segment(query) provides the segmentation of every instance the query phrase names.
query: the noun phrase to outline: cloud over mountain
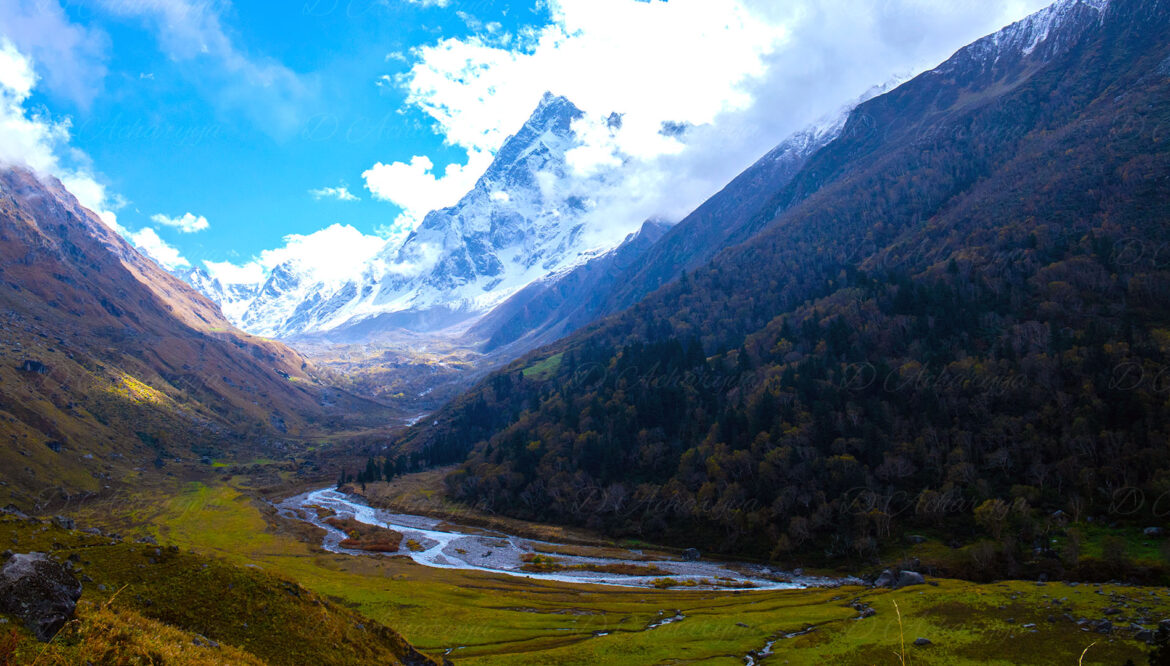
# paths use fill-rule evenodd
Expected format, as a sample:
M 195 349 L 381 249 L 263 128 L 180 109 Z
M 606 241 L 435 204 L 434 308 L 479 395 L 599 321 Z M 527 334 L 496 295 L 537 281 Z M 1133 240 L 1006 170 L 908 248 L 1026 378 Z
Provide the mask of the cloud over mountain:
M 569 156 L 570 165 L 583 177 L 621 170 L 595 193 L 598 225 L 619 218 L 621 228 L 653 216 L 679 219 L 750 164 L 768 147 L 867 91 L 868 87 L 936 65 L 962 45 L 1046 4 L 1043 0 L 997 0 L 940 4 L 920 0 L 776 3 L 753 0 L 674 0 L 668 3 L 619 0 L 551 0 L 549 25 L 504 36 L 486 32 L 465 38 L 446 39 L 414 50 L 417 62 L 402 79 L 410 103 L 429 116 L 447 144 L 465 149 L 470 159 L 440 172 L 426 155 L 374 168 L 364 174 L 371 191 L 409 211 L 400 222 L 421 220 L 419 189 L 446 194 L 433 200 L 445 205 L 487 168 L 484 153 L 497 149 L 510 129 L 519 125 L 546 90 L 570 99 L 586 113 L 576 129 L 587 143 Z

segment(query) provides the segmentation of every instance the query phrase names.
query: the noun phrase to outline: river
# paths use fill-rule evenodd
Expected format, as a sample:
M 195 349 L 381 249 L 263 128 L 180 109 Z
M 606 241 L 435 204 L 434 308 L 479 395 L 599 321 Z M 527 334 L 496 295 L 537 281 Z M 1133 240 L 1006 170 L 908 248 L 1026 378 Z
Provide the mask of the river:
M 324 530 L 326 534 L 322 545 L 327 551 L 357 556 L 370 556 L 370 553 L 342 548 L 340 544 L 346 537 L 341 531 L 327 524 L 318 514 L 318 508 L 334 512 L 340 518 L 351 518 L 361 523 L 393 530 L 403 535 L 403 545 L 398 553 L 388 554 L 409 556 L 416 563 L 428 567 L 476 571 L 549 581 L 627 587 L 739 591 L 797 589 L 838 586 L 860 581 L 796 575 L 760 565 L 705 560 L 687 561 L 680 559 L 648 558 L 635 550 L 624 551 L 629 557 L 616 558 L 589 554 L 592 549 L 572 546 L 573 555 L 558 553 L 565 545 L 454 525 L 449 522 L 426 517 L 393 513 L 368 506 L 360 498 L 329 488 L 301 494 L 281 502 L 277 509 L 286 517 L 308 522 Z M 525 556 L 531 557 L 539 552 L 554 558 L 559 569 L 553 573 L 523 571 Z M 590 568 L 631 564 L 656 569 L 652 575 L 626 575 L 586 570 Z

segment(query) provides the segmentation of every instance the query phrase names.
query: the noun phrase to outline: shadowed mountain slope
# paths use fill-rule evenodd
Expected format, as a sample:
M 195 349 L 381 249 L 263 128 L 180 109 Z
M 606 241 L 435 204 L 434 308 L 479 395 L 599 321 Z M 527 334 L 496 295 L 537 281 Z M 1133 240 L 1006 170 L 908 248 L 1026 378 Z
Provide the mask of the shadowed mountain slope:
M 839 137 L 812 156 L 791 182 L 770 193 L 762 231 L 634 307 L 498 373 L 401 439 L 400 449 L 424 464 L 469 460 L 448 481 L 455 495 L 496 511 L 767 556 L 794 551 L 869 554 L 903 530 L 941 528 L 959 537 L 1012 536 L 989 560 L 1011 571 L 1053 510 L 1107 513 L 1113 488 L 1131 487 L 1159 497 L 1170 473 L 1167 403 L 1156 379 L 1170 363 L 1170 275 L 1160 258 L 1170 238 L 1170 149 L 1170 8 L 1163 1 L 1064 1 L 962 50 L 944 65 L 854 109 Z M 1154 520 L 1140 511 L 1127 519 Z

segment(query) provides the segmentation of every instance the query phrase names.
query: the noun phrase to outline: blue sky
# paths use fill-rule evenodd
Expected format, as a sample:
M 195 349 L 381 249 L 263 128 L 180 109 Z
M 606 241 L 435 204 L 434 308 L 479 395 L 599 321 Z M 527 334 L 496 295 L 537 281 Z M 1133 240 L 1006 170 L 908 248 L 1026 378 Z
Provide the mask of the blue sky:
M 235 279 L 258 279 L 280 261 L 298 260 L 340 277 L 385 243 L 395 243 L 430 210 L 452 204 L 474 184 L 505 137 L 519 128 L 546 90 L 567 96 L 586 112 L 578 131 L 584 145 L 570 157 L 574 171 L 591 177 L 602 219 L 611 220 L 615 239 L 650 216 L 678 220 L 790 133 L 831 115 L 870 88 L 933 67 L 963 45 L 1047 5 L 1046 0 L 630 0 L 534 0 L 524 3 L 467 0 L 5 0 L 0 3 L 0 163 L 15 162 L 61 178 L 81 200 L 164 265 L 205 266 Z M 681 137 L 664 137 L 662 123 L 681 123 L 691 129 Z M 625 115 L 620 133 L 610 133 L 604 120 L 614 111 Z
M 179 245 L 188 260 L 244 258 L 276 245 L 283 234 L 308 234 L 332 223 L 349 224 L 370 235 L 396 218 L 400 209 L 391 202 L 375 200 L 364 188 L 361 174 L 375 163 L 428 155 L 442 168 L 450 160 L 465 161 L 466 151 L 445 145 L 426 114 L 406 104 L 402 86 L 377 84 L 410 69 L 405 55 L 412 46 L 472 33 L 466 21 L 449 8 L 403 3 L 388 5 L 366 0 L 311 0 L 307 2 L 239 3 L 225 7 L 220 19 L 235 48 L 252 61 L 278 63 L 294 75 L 305 89 L 304 95 L 259 90 L 253 99 L 239 101 L 223 91 L 233 85 L 208 57 L 176 59 L 147 19 L 66 4 L 67 20 L 107 35 L 107 75 L 95 83 L 92 101 L 46 87 L 35 92 L 30 102 L 73 117 L 72 144 L 89 155 L 109 188 L 129 203 L 117 211 L 120 224 L 131 229 L 154 225 L 168 243 Z M 506 8 L 483 5 L 480 16 L 510 31 L 547 22 L 547 12 L 517 5 Z M 206 231 L 190 234 L 152 223 L 151 216 L 181 217 L 189 212 L 211 221 Z M 361 201 L 342 201 L 330 196 L 314 197 L 311 191 L 345 187 Z

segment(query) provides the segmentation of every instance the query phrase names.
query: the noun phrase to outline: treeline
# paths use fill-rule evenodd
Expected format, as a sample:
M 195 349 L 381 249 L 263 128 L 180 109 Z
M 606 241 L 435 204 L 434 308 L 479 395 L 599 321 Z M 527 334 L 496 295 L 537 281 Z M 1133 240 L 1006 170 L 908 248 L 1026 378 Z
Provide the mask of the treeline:
M 428 466 L 419 453 L 405 455 L 393 456 L 370 456 L 367 460 L 366 465 L 356 472 L 346 470 L 342 472 L 337 481 L 337 488 L 350 484 L 360 484 L 364 489 L 367 483 L 389 482 L 403 475 L 420 471 Z

